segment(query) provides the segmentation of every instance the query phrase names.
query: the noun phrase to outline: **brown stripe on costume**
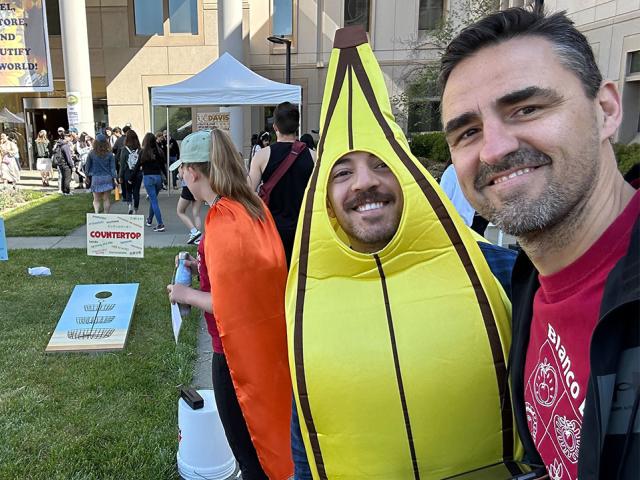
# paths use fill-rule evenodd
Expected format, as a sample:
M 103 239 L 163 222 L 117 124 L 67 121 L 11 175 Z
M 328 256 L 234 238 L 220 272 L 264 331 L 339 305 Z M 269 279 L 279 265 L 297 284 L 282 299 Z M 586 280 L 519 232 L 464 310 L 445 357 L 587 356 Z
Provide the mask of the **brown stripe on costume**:
M 505 361 L 495 320 L 488 299 L 462 240 L 443 203 L 431 185 L 398 142 L 379 107 L 374 92 L 356 48 L 351 48 L 341 51 L 341 61 L 343 55 L 355 74 L 370 108 L 394 151 L 414 178 L 442 224 L 464 267 L 474 290 L 480 308 L 492 353 L 501 405 L 503 458 L 508 459 L 513 458 L 513 429 L 510 398 L 507 391 L 508 382 Z
M 379 256 L 375 253 L 374 256 L 381 280 L 382 288 L 389 331 L 390 342 L 392 349 L 395 372 L 402 406 L 403 415 L 411 458 L 414 476 L 414 480 L 420 480 L 420 475 L 417 460 L 409 415 L 404 388 L 399 358 L 395 336 L 394 326 L 391 311 L 385 275 Z
M 303 335 L 303 319 L 309 256 L 309 244 L 313 203 L 317 186 L 318 176 L 324 147 L 325 133 L 335 110 L 340 92 L 340 88 L 334 88 L 331 95 L 324 124 L 322 130 L 323 134 L 318 145 L 318 158 L 310 181 L 305 204 L 300 246 L 298 281 L 296 296 L 296 305 L 294 327 L 294 352 L 298 398 L 308 432 L 313 454 L 320 478 L 327 479 L 324 463 L 316 429 L 313 419 L 308 396 L 304 366 Z M 341 51 L 337 67 L 334 85 L 342 86 L 347 68 L 343 50 Z

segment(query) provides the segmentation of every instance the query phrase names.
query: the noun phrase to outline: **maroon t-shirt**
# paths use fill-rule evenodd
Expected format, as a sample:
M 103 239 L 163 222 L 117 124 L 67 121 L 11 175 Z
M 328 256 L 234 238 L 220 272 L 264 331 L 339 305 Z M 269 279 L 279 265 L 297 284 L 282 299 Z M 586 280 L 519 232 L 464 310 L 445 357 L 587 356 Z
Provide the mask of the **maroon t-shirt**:
M 540 287 L 536 293 L 534 299 L 530 341 L 528 346 L 525 367 L 525 405 L 529 431 L 552 480 L 575 480 L 577 476 L 577 466 L 583 414 L 589 374 L 589 348 L 592 333 L 598 321 L 602 297 L 607 276 L 629 247 L 632 228 L 640 213 L 640 192 L 637 192 L 621 214 L 592 246 L 577 260 L 559 272 L 548 276 L 539 275 Z
M 197 257 L 199 277 L 200 277 L 200 290 L 204 292 L 211 292 L 211 286 L 209 282 L 209 278 L 205 260 L 204 245 L 204 234 L 203 234 L 199 243 Z M 213 350 L 217 353 L 223 353 L 223 349 L 222 344 L 213 314 L 204 311 L 204 315 L 209 333 L 212 339 Z

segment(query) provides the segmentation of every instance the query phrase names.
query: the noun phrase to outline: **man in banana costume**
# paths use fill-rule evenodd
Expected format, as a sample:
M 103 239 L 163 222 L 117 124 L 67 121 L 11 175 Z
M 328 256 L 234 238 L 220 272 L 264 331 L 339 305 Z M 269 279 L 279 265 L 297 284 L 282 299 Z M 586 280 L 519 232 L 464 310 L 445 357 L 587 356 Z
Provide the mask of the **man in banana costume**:
M 305 461 L 315 479 L 440 479 L 517 457 L 518 451 L 508 390 L 506 361 L 510 336 L 510 303 L 489 265 L 499 261 L 511 268 L 513 256 L 475 238 L 431 176 L 412 155 L 402 131 L 394 122 L 382 74 L 361 27 L 347 27 L 336 32 L 322 107 L 319 158 L 306 193 L 298 225 L 286 295 L 289 354 L 295 401 L 292 429 L 294 456 L 301 451 L 300 433 L 307 459 L 297 456 L 297 478 L 304 478 Z

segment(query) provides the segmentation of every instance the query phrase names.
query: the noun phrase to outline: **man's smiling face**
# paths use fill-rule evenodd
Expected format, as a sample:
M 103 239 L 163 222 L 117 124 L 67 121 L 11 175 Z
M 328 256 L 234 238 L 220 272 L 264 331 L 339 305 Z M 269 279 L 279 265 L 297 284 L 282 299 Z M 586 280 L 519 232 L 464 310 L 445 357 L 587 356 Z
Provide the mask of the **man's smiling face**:
M 400 222 L 403 206 L 403 196 L 399 182 L 386 164 L 374 155 L 364 151 L 354 151 L 343 156 L 334 165 L 329 176 L 327 208 L 330 216 L 336 218 L 340 226 L 348 236 L 354 250 L 365 253 L 380 251 L 394 237 Z
M 504 230 L 515 235 L 527 235 L 555 225 L 583 205 L 599 174 L 601 134 L 596 111 L 597 101 L 588 98 L 579 78 L 562 64 L 549 41 L 535 36 L 524 36 L 484 48 L 460 62 L 452 71 L 443 94 L 443 121 L 452 157 L 461 186 L 469 202 L 484 216 Z

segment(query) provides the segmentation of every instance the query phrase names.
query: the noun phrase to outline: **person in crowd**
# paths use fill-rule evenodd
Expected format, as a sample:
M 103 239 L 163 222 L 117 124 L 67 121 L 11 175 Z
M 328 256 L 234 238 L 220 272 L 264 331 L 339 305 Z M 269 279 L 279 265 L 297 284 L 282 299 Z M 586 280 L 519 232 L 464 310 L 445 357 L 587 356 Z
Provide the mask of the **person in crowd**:
M 72 170 L 71 181 L 71 185 L 75 186 L 72 188 L 83 188 L 83 183 L 80 176 L 80 156 L 78 152 L 78 148 L 79 136 L 77 128 L 71 126 L 68 130 L 68 140 L 69 146 L 71 153 L 74 166 Z
M 79 137 L 76 145 L 76 149 L 78 157 L 78 161 L 76 167 L 79 178 L 79 184 L 78 188 L 88 188 L 88 178 L 86 172 L 86 162 L 89 154 L 93 147 L 93 139 L 86 132 L 82 132 Z
M 71 195 L 70 187 L 73 173 L 75 166 L 71 149 L 72 141 L 71 134 L 68 132 L 63 132 L 63 136 L 58 139 L 52 150 L 52 161 L 55 161 L 59 171 L 59 182 L 61 191 L 63 195 Z
M 115 165 L 115 158 L 108 143 L 107 137 L 99 133 L 93 143 L 93 147 L 87 158 L 86 167 L 87 176 L 91 179 L 91 184 L 90 189 L 93 194 L 93 205 L 95 213 L 100 213 L 100 206 L 102 202 L 102 213 L 109 213 L 111 205 L 110 197 L 111 191 L 115 188 L 117 177 Z
M 611 141 L 622 120 L 621 100 L 615 82 L 603 79 L 588 41 L 563 12 L 547 15 L 538 3 L 534 9 L 514 8 L 492 14 L 470 26 L 452 40 L 441 60 L 442 114 L 446 137 L 462 189 L 474 208 L 505 232 L 516 236 L 522 248 L 513 271 L 513 340 L 510 358 L 511 386 L 517 428 L 530 461 L 545 464 L 550 479 L 640 479 L 640 382 L 638 372 L 640 361 L 640 196 L 624 179 L 617 166 Z
M 137 163 L 132 170 L 135 172 L 142 171 L 144 187 L 149 197 L 150 205 L 148 215 L 146 219 L 146 226 L 153 227 L 154 216 L 158 224 L 153 229 L 154 232 L 165 232 L 165 227 L 162 218 L 158 197 L 163 185 L 162 174 L 166 176 L 167 172 L 166 161 L 163 152 L 158 148 L 155 135 L 150 132 L 144 136 Z
M 167 154 L 167 143 L 168 147 L 169 163 L 170 165 L 176 162 L 180 157 L 180 149 L 177 140 L 172 137 L 168 137 L 167 130 L 163 130 L 158 141 L 158 145 L 165 155 Z M 178 173 L 174 170 L 172 173 L 173 186 L 176 188 L 178 187 L 177 178 Z
M 229 136 L 218 128 L 211 132 L 198 131 L 184 139 L 181 159 L 171 167 L 180 169 L 181 177 L 198 201 L 205 201 L 211 206 L 205 222 L 205 233 L 198 248 L 201 291 L 179 284 L 168 286 L 170 301 L 195 306 L 210 314 L 205 316 L 213 342 L 212 376 L 217 407 L 230 446 L 239 465 L 244 480 L 262 479 L 288 480 L 293 473 L 289 436 L 291 386 L 288 369 L 283 301 L 287 274 L 284 254 L 273 219 L 264 205 L 246 183 L 246 172 L 242 160 Z M 190 258 L 193 273 L 197 264 Z
M 126 139 L 126 134 L 130 127 L 126 125 L 121 130 L 118 126 L 114 128 L 114 134 L 117 138 L 112 150 L 116 159 L 116 169 L 119 180 L 121 177 L 120 166 L 121 164 L 120 159 L 122 150 L 123 150 Z M 127 202 L 127 198 L 131 196 L 125 191 L 128 185 L 125 181 L 125 183 L 119 183 L 116 188 L 120 188 L 122 202 Z
M 36 163 L 36 167 L 41 176 L 42 185 L 46 187 L 49 186 L 49 181 L 52 174 L 52 168 L 51 153 L 49 147 L 49 141 L 46 130 L 41 130 L 34 142 L 35 146 Z
M 257 133 L 253 133 L 251 137 L 251 142 L 250 159 L 251 161 L 251 159 L 257 150 L 257 148 L 259 145 L 259 134 Z
M 3 185 L 9 184 L 15 187 L 20 180 L 20 171 L 16 160 L 18 155 L 18 148 L 16 144 L 10 140 L 7 134 L 3 132 L 0 135 L 0 175 Z
M 264 131 L 259 134 L 253 134 L 251 144 L 252 144 L 248 166 L 248 172 L 251 168 L 251 163 L 256 153 L 260 151 L 260 150 L 269 146 L 271 140 L 271 136 L 269 132 Z
M 308 133 L 304 133 L 300 138 L 300 141 L 306 144 L 312 157 L 315 163 L 316 159 L 316 145 L 312 135 Z
M 290 367 L 293 380 L 295 404 L 292 419 L 292 444 L 297 478 L 391 479 L 446 478 L 491 465 L 502 470 L 494 478 L 512 478 L 505 464 L 518 455 L 509 400 L 506 362 L 510 338 L 509 277 L 516 253 L 484 242 L 477 242 L 430 174 L 411 153 L 407 141 L 392 115 L 387 89 L 364 29 L 360 26 L 337 30 L 321 113 L 320 159 L 309 184 L 290 269 L 286 298 Z
M 54 158 L 54 154 L 56 153 L 56 146 L 58 146 L 59 140 L 64 140 L 65 134 L 65 127 L 58 127 L 57 132 L 57 137 L 53 143 L 52 154 L 52 166 L 56 168 L 58 175 L 58 191 L 61 195 L 63 193 L 62 188 L 62 179 L 63 181 L 61 166 L 61 162 L 56 162 Z
M 140 191 L 143 180 L 143 174 L 139 166 L 136 167 L 140 153 L 141 146 L 136 132 L 129 128 L 125 135 L 125 142 L 123 147 L 120 152 L 120 156 L 119 160 L 120 166 L 119 170 L 120 180 L 120 184 L 123 185 L 123 190 L 127 196 L 125 199 L 128 205 L 128 214 L 137 214 L 139 208 L 140 198 Z
M 13 131 L 8 134 L 8 139 L 16 145 L 16 151 L 17 153 L 15 157 L 15 161 L 18 171 L 20 171 L 22 167 L 21 164 L 20 146 L 19 139 L 19 134 L 15 131 Z
M 108 126 L 104 128 L 104 133 L 107 139 L 107 142 L 112 150 L 114 146 L 117 139 L 116 137 L 113 133 L 113 128 L 109 126 Z
M 273 216 L 284 247 L 288 265 L 290 261 L 298 218 L 303 196 L 314 166 L 314 160 L 306 147 L 288 167 L 285 172 L 280 171 L 281 176 L 271 191 L 268 206 L 270 211 Z M 274 112 L 274 128 L 278 142 L 263 148 L 257 152 L 252 161 L 248 179 L 251 188 L 256 190 L 261 183 L 266 184 L 279 168 L 289 158 L 296 140 L 296 133 L 299 127 L 299 112 L 297 107 L 289 102 L 285 102 L 278 105 Z
M 183 185 L 180 197 L 178 200 L 176 212 L 178 217 L 181 221 L 189 230 L 189 235 L 187 240 L 187 244 L 200 244 L 202 225 L 200 214 L 202 202 L 196 199 L 190 191 L 188 186 Z M 186 212 L 189 211 L 190 215 Z

